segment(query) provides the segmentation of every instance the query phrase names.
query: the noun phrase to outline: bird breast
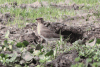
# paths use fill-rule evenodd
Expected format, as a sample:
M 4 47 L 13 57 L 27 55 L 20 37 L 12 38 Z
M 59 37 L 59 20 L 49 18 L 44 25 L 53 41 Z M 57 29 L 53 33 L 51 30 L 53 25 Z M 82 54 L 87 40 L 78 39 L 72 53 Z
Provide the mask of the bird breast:
M 38 35 L 40 35 L 40 31 L 41 27 L 39 23 L 38 24 L 37 29 Z

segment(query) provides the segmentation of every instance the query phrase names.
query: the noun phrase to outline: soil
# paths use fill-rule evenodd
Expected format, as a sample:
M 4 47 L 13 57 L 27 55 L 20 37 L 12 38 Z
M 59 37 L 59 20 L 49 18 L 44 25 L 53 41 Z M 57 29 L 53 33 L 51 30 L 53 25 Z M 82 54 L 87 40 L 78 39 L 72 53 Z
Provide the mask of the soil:
M 87 12 L 81 8 L 84 8 L 84 4 L 80 5 L 75 4 L 75 3 L 71 5 L 69 5 L 65 2 L 66 3 L 61 3 L 55 4 L 57 3 L 51 3 L 50 6 L 55 7 L 59 9 L 66 9 L 70 10 L 72 9 L 79 12 L 80 13 L 75 16 L 68 16 L 64 15 L 63 18 L 63 19 L 61 17 L 61 21 L 62 20 L 64 21 L 56 22 L 49 22 L 45 21 L 44 24 L 46 26 L 51 30 L 56 32 L 58 35 L 61 30 L 61 34 L 65 36 L 66 39 L 70 34 L 69 44 L 70 43 L 72 43 L 76 41 L 77 40 L 85 38 L 83 42 L 85 44 L 86 41 L 92 39 L 96 37 L 96 38 L 100 38 L 100 23 L 97 22 L 100 22 L 99 18 L 98 18 L 95 16 L 96 12 L 95 10 L 88 12 Z M 7 21 L 11 22 L 15 20 L 14 16 L 9 13 L 11 12 L 7 12 L 3 14 L 1 12 L 0 15 L 0 43 L 4 41 L 5 40 L 7 39 L 5 38 L 4 38 L 7 31 L 9 30 L 10 34 L 9 32 L 9 39 L 12 40 L 16 40 L 16 44 L 17 42 L 21 42 L 25 41 L 25 40 L 29 42 L 29 44 L 37 44 L 41 43 L 41 39 L 37 33 L 36 29 L 37 25 L 37 23 L 27 23 L 25 27 L 21 29 L 17 27 L 17 25 L 9 27 L 5 25 L 9 22 Z M 63 53 L 60 55 L 54 60 L 52 62 L 46 63 L 45 67 L 51 67 L 49 66 L 53 65 L 53 67 L 69 67 L 72 65 L 70 64 L 75 64 L 74 60 L 78 55 L 78 54 L 75 49 L 74 51 L 71 51 L 67 53 Z M 7 3 L 0 5 L 0 8 L 5 8 L 5 7 L 9 8 L 12 7 L 16 8 L 15 7 L 23 9 L 27 9 L 28 7 L 33 8 L 39 8 L 43 6 L 46 7 L 48 6 L 48 3 L 45 1 L 41 2 L 43 3 L 37 2 L 35 2 L 31 4 L 24 4 L 18 5 L 17 2 L 9 3 Z M 1 65 L 3 64 L 0 63 L 0 67 L 6 67 Z M 81 12 L 82 11 L 85 13 L 81 14 Z M 46 43 L 44 42 L 46 41 L 42 40 L 43 43 Z

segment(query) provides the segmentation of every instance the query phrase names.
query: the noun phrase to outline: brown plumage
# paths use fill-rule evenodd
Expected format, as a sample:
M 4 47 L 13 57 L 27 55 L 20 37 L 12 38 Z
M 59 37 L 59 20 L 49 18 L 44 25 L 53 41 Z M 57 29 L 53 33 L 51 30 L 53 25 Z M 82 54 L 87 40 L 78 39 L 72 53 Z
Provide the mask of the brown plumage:
M 51 41 L 56 40 L 60 38 L 60 35 L 55 33 L 56 32 L 54 32 L 50 30 L 45 26 L 41 23 L 45 22 L 43 20 L 43 18 L 38 18 L 36 19 L 38 23 L 37 30 L 38 33 L 40 37 L 41 37 L 47 41 Z

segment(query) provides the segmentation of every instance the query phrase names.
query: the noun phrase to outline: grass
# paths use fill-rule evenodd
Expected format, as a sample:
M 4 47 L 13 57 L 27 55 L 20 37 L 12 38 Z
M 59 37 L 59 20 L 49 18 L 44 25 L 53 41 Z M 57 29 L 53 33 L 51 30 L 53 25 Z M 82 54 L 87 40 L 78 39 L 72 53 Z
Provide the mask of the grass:
M 30 4 L 28 3 L 32 3 L 38 1 L 38 2 L 47 1 L 48 3 L 52 2 L 57 3 L 66 1 L 64 0 L 0 0 L 0 4 L 6 3 L 9 2 L 17 2 L 19 4 L 26 3 Z
M 27 21 L 25 21 L 27 18 L 32 20 L 28 21 L 28 24 L 29 23 L 34 22 L 32 23 L 36 22 L 35 19 L 39 17 L 43 17 L 45 21 L 49 21 L 54 22 L 58 19 L 60 18 L 64 15 L 75 15 L 74 11 L 70 11 L 66 9 L 67 10 L 62 10 L 52 7 L 48 6 L 50 7 L 43 7 L 34 9 L 32 8 L 25 9 L 17 8 L 12 8 L 14 7 L 9 8 L 5 7 L 6 8 L 1 8 L 0 11 L 1 13 L 10 12 L 12 16 L 13 14 L 15 17 L 13 18 L 15 18 L 13 22 L 9 22 L 8 25 L 12 24 L 10 25 L 14 24 L 18 24 L 19 27 L 23 25 L 20 25 L 20 23 L 23 24 L 21 23 L 25 24 Z M 0 0 L 0 2 L 1 4 L 11 2 L 16 2 L 19 4 L 17 5 L 24 3 L 28 3 L 26 4 L 32 3 L 37 1 L 42 2 L 43 1 L 47 1 L 50 5 L 51 2 L 56 3 L 63 2 L 66 0 L 7 0 L 3 1 L 5 0 Z M 24 18 L 22 21 L 20 17 Z M 55 19 L 56 17 L 57 19 Z
M 58 18 L 58 19 L 62 17 L 64 15 L 74 15 L 76 14 L 72 11 L 68 11 L 66 8 L 66 10 L 62 10 L 52 7 L 43 7 L 34 9 L 32 8 L 27 9 L 15 8 L 11 7 L 13 8 L 1 8 L 0 12 L 3 13 L 8 12 L 12 13 L 10 14 L 15 16 L 15 19 L 13 23 L 11 24 L 22 23 L 22 22 L 25 23 L 28 21 L 24 21 L 28 18 L 28 19 L 32 19 L 31 22 L 32 20 L 34 24 L 36 18 L 41 17 L 43 17 L 45 21 L 51 20 L 49 21 L 54 22 L 56 19 L 53 18 Z M 20 16 L 21 18 L 22 16 L 23 20 L 21 20 Z M 16 22 L 17 21 L 19 22 Z M 29 22 L 30 22 L 30 21 L 29 20 Z
M 48 6 L 50 7 L 42 7 L 34 9 L 33 8 L 23 9 L 19 8 L 15 8 L 11 7 L 12 8 L 1 8 L 0 11 L 2 13 L 9 12 L 12 14 L 10 15 L 15 15 L 15 19 L 14 22 L 12 22 L 9 24 L 8 25 L 12 24 L 10 25 L 14 24 L 18 24 L 20 28 L 21 27 L 23 23 L 24 25 L 27 21 L 25 21 L 27 18 L 32 20 L 28 21 L 30 23 L 33 22 L 33 23 L 37 21 L 34 20 L 39 17 L 43 17 L 45 21 L 49 21 L 54 22 L 58 19 L 62 18 L 64 16 L 62 15 L 67 15 L 74 16 L 75 15 L 75 11 L 73 10 L 69 10 L 65 9 L 67 10 L 63 9 L 65 10 L 61 9 L 63 10 L 54 7 Z M 50 4 L 52 2 L 57 3 L 61 2 L 65 2 L 65 0 L 0 0 L 0 2 L 1 4 L 9 2 L 17 2 L 18 4 L 27 3 L 27 4 L 32 3 L 37 1 L 42 2 L 42 1 L 46 1 Z M 97 0 L 90 0 L 92 1 L 88 0 L 73 0 L 73 2 L 80 4 L 84 3 L 85 4 L 92 4 L 90 5 L 95 4 L 99 1 Z M 20 17 L 24 18 L 22 21 Z
M 17 2 L 19 4 L 26 3 L 30 4 L 28 3 L 32 3 L 38 1 L 38 2 L 47 1 L 48 3 L 53 2 L 54 3 L 65 2 L 67 0 L 0 0 L 0 4 L 6 3 L 9 2 Z M 97 3 L 100 2 L 99 0 L 73 0 L 75 3 L 84 4 L 82 3 L 87 4 L 92 4 L 92 5 Z
M 94 5 L 98 3 L 99 2 L 100 2 L 99 0 L 72 0 L 76 3 L 81 4 L 85 4 L 88 5 L 86 4 Z

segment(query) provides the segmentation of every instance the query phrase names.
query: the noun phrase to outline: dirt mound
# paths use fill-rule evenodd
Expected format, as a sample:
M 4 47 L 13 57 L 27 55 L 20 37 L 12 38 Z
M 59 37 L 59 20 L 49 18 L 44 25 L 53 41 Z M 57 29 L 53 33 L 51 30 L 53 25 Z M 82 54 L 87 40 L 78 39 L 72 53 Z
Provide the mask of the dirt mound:
M 46 63 L 45 67 L 52 67 L 50 66 L 57 67 L 71 67 L 71 65 L 76 63 L 74 59 L 79 56 L 78 55 L 78 54 L 76 50 L 72 50 L 72 51 L 67 52 L 69 53 L 64 53 L 60 55 L 54 60 L 50 62 Z
M 83 26 L 87 24 L 93 24 L 96 20 L 97 22 L 96 15 L 95 17 L 93 13 L 83 13 L 85 14 L 80 14 L 72 17 L 68 16 L 66 16 L 66 18 L 61 22 L 63 23 L 70 26 Z
M 35 34 L 32 29 L 20 29 L 17 27 L 16 26 L 13 26 L 13 27 L 8 27 L 0 24 L 0 29 L 1 31 L 0 31 L 0 34 L 1 36 L 0 36 L 0 39 L 2 43 L 5 39 L 4 37 L 5 37 L 5 35 L 7 34 L 7 31 L 9 31 L 9 38 L 10 40 L 17 40 L 18 43 L 19 41 L 24 41 L 24 40 L 27 40 L 29 43 L 37 43 L 39 39 L 38 38 Z M 3 40 L 3 41 L 2 41 Z
M 7 12 L 3 14 L 1 12 L 0 15 L 0 23 L 3 24 L 8 24 L 6 23 L 10 22 L 14 20 L 14 16 L 13 18 L 11 14 L 10 13 L 10 12 Z
M 66 9 L 73 10 L 71 9 L 77 10 L 82 9 L 84 6 L 84 4 L 80 5 L 78 5 L 74 3 L 70 5 L 69 5 L 65 3 L 61 3 L 55 4 L 57 3 L 52 3 L 49 5 L 62 9 Z
M 26 8 L 30 7 L 33 8 L 37 8 L 41 7 L 41 4 L 39 2 L 35 2 L 31 4 L 23 4 L 19 5 L 20 7 L 25 9 Z
M 45 7 L 52 6 L 63 9 L 67 9 L 72 10 L 70 9 L 78 10 L 84 7 L 84 4 L 78 5 L 74 3 L 70 5 L 67 5 L 69 4 L 65 1 L 66 2 L 62 2 L 55 4 L 57 3 L 52 3 L 50 4 L 46 1 L 38 2 L 37 0 L 36 2 L 29 4 L 24 4 L 18 5 L 17 2 L 13 2 L 2 4 L 0 6 L 2 8 L 6 7 L 9 8 L 14 7 L 15 9 L 15 7 L 24 9 L 27 8 L 39 8 L 43 6 Z
M 0 5 L 1 8 L 7 7 L 8 8 L 14 7 L 14 9 L 17 5 L 17 2 L 11 2 L 9 3 L 5 3 Z

